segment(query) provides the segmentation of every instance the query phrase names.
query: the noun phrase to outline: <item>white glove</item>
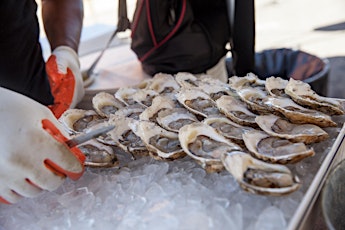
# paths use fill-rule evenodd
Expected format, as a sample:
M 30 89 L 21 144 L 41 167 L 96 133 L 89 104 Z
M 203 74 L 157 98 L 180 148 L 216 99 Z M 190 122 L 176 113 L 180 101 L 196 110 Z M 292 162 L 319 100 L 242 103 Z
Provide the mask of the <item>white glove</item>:
M 82 75 L 80 69 L 80 65 L 78 56 L 76 52 L 71 48 L 67 46 L 60 46 L 55 48 L 48 60 L 46 64 L 46 68 L 49 79 L 50 84 L 52 93 L 54 97 L 54 105 L 50 107 L 56 117 L 59 118 L 63 112 L 70 108 L 74 108 L 82 99 L 85 93 L 84 88 Z
M 34 197 L 40 194 L 44 190 L 52 191 L 58 188 L 63 182 L 66 176 L 72 179 L 78 179 L 84 171 L 83 163 L 86 158 L 77 147 L 69 149 L 64 142 L 68 136 L 60 124 L 50 110 L 46 107 L 31 99 L 13 91 L 0 87 L 0 144 L 1 148 L 0 153 L 0 202 L 7 203 L 14 203 L 23 197 Z

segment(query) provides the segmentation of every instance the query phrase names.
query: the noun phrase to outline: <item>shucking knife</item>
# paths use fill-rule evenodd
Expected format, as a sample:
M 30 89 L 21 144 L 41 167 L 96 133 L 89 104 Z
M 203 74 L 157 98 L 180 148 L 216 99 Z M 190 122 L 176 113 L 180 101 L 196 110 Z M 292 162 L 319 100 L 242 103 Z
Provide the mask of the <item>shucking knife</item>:
M 81 134 L 77 136 L 66 141 L 64 142 L 71 148 L 81 144 L 87 141 L 97 137 L 101 135 L 106 133 L 115 128 L 114 124 L 109 126 L 105 126 L 98 129 L 93 130 L 89 132 Z

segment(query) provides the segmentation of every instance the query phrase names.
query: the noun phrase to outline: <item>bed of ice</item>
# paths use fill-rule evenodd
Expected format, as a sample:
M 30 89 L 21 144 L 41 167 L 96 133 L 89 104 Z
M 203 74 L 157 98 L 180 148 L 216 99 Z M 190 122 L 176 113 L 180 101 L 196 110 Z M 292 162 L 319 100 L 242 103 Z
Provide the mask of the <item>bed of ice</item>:
M 239 229 L 250 230 L 263 229 L 284 229 L 288 228 L 289 223 L 320 166 L 324 158 L 330 150 L 344 122 L 345 118 L 339 117 L 339 127 L 325 129 L 332 136 L 326 141 L 313 145 L 316 152 L 314 156 L 289 166 L 300 178 L 302 185 L 299 190 L 289 195 L 281 197 L 272 197 L 252 194 L 242 191 L 232 176 L 226 171 L 208 174 L 196 163 L 188 157 L 169 162 L 158 161 L 148 157 L 143 157 L 133 160 L 123 153 L 119 152 L 119 158 L 122 162 L 119 168 L 99 169 L 87 168 L 85 173 L 78 181 L 66 180 L 60 188 L 53 192 L 46 192 L 34 199 L 25 199 L 14 205 L 0 205 L 0 230 L 41 229 L 127 229 L 147 229 L 151 230 L 158 229 L 172 230 L 179 229 Z

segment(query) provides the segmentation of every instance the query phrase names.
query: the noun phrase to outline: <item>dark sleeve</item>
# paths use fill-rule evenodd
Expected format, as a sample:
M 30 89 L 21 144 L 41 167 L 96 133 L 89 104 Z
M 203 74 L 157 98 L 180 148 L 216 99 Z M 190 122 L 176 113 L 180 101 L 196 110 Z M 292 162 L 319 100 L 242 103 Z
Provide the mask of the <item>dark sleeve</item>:
M 250 72 L 254 72 L 254 64 L 255 42 L 255 21 L 254 0 L 237 0 L 235 4 L 235 15 L 233 31 L 231 49 L 232 47 L 233 64 L 235 69 L 236 75 L 243 76 Z
M 45 69 L 45 62 L 43 58 L 41 47 L 39 41 L 39 26 L 36 13 L 37 7 L 35 0 L 4 0 L 0 2 L 0 86 L 7 88 L 25 95 L 45 105 L 53 104 L 53 97 L 50 91 L 50 88 Z

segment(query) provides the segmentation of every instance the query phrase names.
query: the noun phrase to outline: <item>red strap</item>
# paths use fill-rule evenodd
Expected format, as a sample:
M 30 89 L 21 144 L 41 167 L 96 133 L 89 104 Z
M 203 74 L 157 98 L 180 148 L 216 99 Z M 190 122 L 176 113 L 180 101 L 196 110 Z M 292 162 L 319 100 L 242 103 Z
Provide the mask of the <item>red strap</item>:
M 11 203 L 1 197 L 0 198 L 0 203 L 7 204 L 11 204 Z
M 58 119 L 62 114 L 65 111 L 69 108 L 72 102 L 74 91 L 75 83 L 75 79 L 73 74 L 71 70 L 67 68 L 67 74 L 62 74 L 58 72 L 58 67 L 56 61 L 56 56 L 52 55 L 48 60 L 46 64 L 46 69 L 52 93 L 54 97 L 54 105 L 49 106 L 49 107 Z
M 83 171 L 79 173 L 75 173 L 68 171 L 65 170 L 55 163 L 50 160 L 51 159 L 46 159 L 44 162 L 47 168 L 54 172 L 56 174 L 62 176 L 67 176 L 72 179 L 75 180 L 79 178 L 80 178 L 83 173 L 84 169 Z M 65 143 L 67 139 L 56 127 L 50 120 L 46 119 L 45 119 L 43 120 L 42 121 L 42 126 L 44 130 L 45 130 L 53 137 L 58 141 L 63 144 L 68 148 L 69 148 Z M 70 149 L 73 154 L 75 155 L 82 165 L 84 165 L 85 160 L 85 156 L 78 147 L 74 146 L 76 147 L 70 148 Z

